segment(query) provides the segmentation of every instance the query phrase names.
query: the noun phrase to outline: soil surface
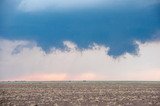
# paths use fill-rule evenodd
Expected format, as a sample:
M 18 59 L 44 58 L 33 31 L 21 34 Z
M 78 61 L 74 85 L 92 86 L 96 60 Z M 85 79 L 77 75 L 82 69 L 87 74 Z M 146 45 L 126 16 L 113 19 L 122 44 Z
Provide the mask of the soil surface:
M 20 82 L 0 82 L 0 106 L 160 106 L 160 82 L 146 82 L 118 81 L 65 81 L 58 81 L 36 82 L 30 82 L 22 81 Z

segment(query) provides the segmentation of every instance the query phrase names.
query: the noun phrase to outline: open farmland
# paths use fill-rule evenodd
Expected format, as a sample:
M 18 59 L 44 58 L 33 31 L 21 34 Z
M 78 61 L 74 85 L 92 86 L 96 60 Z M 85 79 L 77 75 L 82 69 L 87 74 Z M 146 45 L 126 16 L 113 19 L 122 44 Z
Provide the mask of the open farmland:
M 126 82 L 98 81 L 65 81 L 35 82 L 27 82 L 23 81 L 25 82 L 0 82 L 0 106 L 119 106 L 160 106 L 160 82 Z

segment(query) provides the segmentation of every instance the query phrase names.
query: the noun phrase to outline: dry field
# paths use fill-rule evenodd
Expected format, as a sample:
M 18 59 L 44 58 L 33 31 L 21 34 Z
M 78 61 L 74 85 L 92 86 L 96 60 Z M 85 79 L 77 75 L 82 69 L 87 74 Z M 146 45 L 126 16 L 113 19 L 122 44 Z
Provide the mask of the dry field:
M 115 82 L 109 81 L 111 82 L 103 81 L 68 81 L 60 82 L 52 81 L 54 82 L 49 81 L 51 82 L 0 82 L 0 106 L 160 106 L 160 82 Z

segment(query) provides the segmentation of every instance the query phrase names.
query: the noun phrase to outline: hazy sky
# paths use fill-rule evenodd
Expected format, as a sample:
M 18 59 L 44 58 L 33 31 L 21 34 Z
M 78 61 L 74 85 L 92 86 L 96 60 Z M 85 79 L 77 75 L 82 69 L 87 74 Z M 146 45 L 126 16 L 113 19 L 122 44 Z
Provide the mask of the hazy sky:
M 160 0 L 1 0 L 0 3 L 0 80 L 160 80 Z

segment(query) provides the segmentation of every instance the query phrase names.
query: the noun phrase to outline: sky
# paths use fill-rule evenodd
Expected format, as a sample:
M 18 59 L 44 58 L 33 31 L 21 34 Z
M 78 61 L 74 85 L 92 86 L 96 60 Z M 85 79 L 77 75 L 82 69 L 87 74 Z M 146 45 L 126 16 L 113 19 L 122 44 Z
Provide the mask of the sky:
M 160 0 L 1 0 L 0 3 L 0 81 L 6 81 L 25 80 L 30 81 L 63 80 L 146 80 L 144 81 L 152 80 L 156 81 L 160 80 L 160 5 Z

